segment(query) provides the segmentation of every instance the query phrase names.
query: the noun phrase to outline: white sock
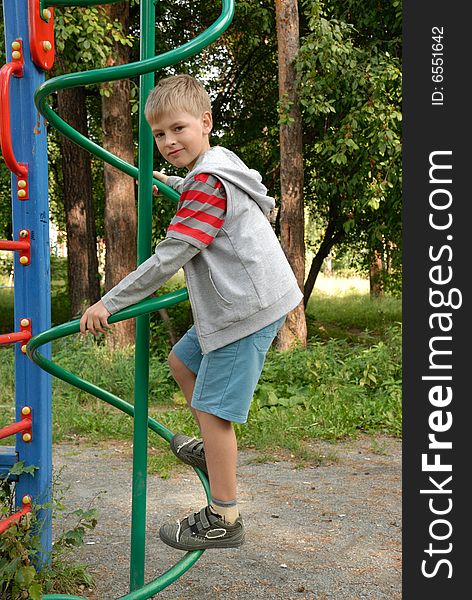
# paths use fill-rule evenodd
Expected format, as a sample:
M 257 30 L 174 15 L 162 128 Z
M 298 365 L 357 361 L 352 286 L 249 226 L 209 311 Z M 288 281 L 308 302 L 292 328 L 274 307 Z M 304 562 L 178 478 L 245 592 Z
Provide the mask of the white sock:
M 220 515 L 226 522 L 230 524 L 234 523 L 239 516 L 239 511 L 236 500 L 230 501 L 222 501 L 212 498 L 212 501 L 210 505 L 210 509 L 216 514 Z

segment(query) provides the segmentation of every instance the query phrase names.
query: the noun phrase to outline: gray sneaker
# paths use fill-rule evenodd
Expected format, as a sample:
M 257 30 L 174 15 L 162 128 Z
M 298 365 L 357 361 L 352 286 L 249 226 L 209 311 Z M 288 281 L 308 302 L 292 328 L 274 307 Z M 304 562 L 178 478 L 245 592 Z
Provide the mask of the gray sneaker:
M 170 447 L 173 453 L 183 462 L 194 467 L 199 467 L 208 477 L 208 472 L 206 464 L 205 453 L 203 441 L 188 436 L 183 434 L 175 434 L 170 442 Z
M 240 515 L 233 524 L 229 524 L 219 515 L 214 514 L 208 506 L 180 521 L 163 525 L 159 531 L 159 536 L 164 543 L 175 548 L 188 551 L 199 550 L 205 550 L 213 548 L 233 548 L 241 546 L 244 542 L 245 536 L 244 525 Z

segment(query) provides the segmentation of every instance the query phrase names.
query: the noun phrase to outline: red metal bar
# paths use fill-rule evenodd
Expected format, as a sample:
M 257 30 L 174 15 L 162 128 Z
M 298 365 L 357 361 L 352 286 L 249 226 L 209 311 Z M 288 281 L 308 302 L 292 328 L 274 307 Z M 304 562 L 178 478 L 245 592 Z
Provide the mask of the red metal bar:
M 0 345 L 8 345 L 13 343 L 25 341 L 29 341 L 32 336 L 26 332 L 20 332 L 15 332 L 8 334 L 4 334 L 0 335 Z
M 18 45 L 19 49 L 12 52 L 12 62 L 5 64 L 0 70 L 0 105 L 2 108 L 0 116 L 0 143 L 3 157 L 10 171 L 23 178 L 26 178 L 28 173 L 27 165 L 22 163 L 18 163 L 14 155 L 12 145 L 10 119 L 10 81 L 12 76 L 23 77 L 23 50 L 21 40 L 17 40 L 13 43 Z
M 8 334 L 4 334 L 0 335 L 0 345 L 6 345 L 18 342 L 25 342 L 22 346 L 22 350 L 26 351 L 26 344 L 32 336 L 32 329 L 31 320 L 27 318 L 20 319 L 20 331 Z
M 31 247 L 29 241 L 18 241 L 0 240 L 0 250 L 10 250 L 14 251 L 21 250 L 27 250 Z
M 0 240 L 0 250 L 4 250 L 19 251 L 19 261 L 22 266 L 30 265 L 31 255 L 31 247 L 30 230 L 24 229 L 19 231 L 19 240 L 9 241 L 11 240 Z
M 12 424 L 0 429 L 0 439 L 3 439 L 21 432 L 29 433 L 31 437 L 32 423 L 32 419 L 30 414 L 30 416 L 22 416 L 21 421 L 16 422 Z M 31 441 L 31 438 L 30 439 L 27 441 Z
M 11 526 L 18 523 L 22 517 L 31 512 L 31 498 L 28 496 L 24 496 L 22 502 L 22 509 L 16 513 L 11 516 L 0 521 L 0 534 L 4 532 Z

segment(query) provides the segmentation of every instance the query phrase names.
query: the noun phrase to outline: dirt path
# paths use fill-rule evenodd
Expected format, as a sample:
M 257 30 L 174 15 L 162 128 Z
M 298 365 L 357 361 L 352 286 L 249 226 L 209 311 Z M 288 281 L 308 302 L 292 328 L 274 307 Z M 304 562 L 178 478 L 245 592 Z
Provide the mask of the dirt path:
M 273 599 L 292 600 L 396 600 L 401 598 L 401 441 L 386 437 L 363 437 L 358 440 L 334 444 L 316 444 L 317 450 L 329 457 L 337 457 L 322 466 L 297 469 L 289 460 L 259 465 L 254 461 L 256 454 L 241 452 L 239 464 L 239 499 L 247 530 L 247 542 L 241 549 L 206 552 L 191 570 L 156 597 L 171 600 L 269 600 Z M 62 468 L 61 481 L 71 489 L 67 492 L 67 506 L 85 508 L 93 497 L 100 495 L 94 504 L 101 511 L 98 526 L 87 538 L 87 545 L 80 551 L 80 558 L 89 565 L 96 580 L 96 590 L 83 592 L 89 599 L 112 600 L 128 592 L 131 467 L 130 452 L 122 447 L 89 448 L 60 444 L 54 450 L 55 470 Z M 149 476 L 147 551 L 146 577 L 149 581 L 170 567 L 183 553 L 165 546 L 157 537 L 160 524 L 201 508 L 205 501 L 201 485 L 191 468 L 185 468 L 165 481 L 156 476 Z

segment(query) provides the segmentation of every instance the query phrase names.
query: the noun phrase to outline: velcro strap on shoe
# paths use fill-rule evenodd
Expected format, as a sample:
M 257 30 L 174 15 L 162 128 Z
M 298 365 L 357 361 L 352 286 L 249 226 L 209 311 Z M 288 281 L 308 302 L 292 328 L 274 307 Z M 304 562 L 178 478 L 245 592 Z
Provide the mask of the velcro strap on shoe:
M 199 454 L 197 455 L 202 455 L 204 446 L 202 441 L 200 440 L 195 439 L 190 443 L 188 445 L 188 450 L 192 453 Z
M 200 521 L 203 526 L 204 529 L 206 529 L 210 527 L 210 523 L 207 517 L 206 508 L 205 506 L 204 508 L 202 508 L 199 514 L 200 518 Z
M 187 517 L 188 523 L 190 527 L 194 526 L 196 522 L 195 518 L 195 514 L 192 514 Z

